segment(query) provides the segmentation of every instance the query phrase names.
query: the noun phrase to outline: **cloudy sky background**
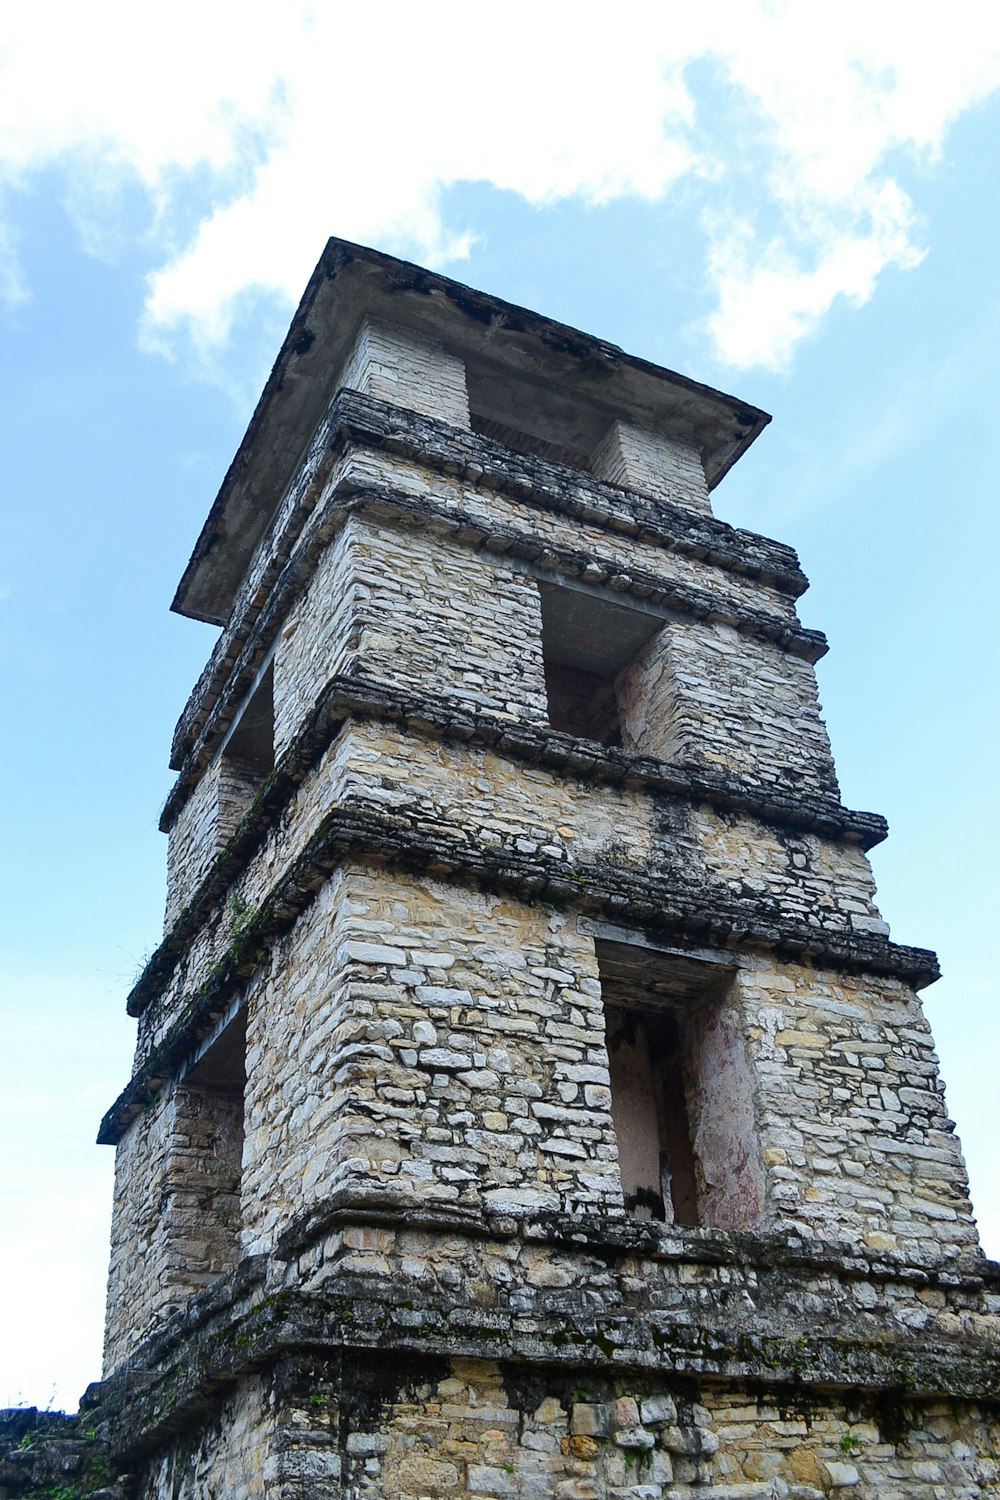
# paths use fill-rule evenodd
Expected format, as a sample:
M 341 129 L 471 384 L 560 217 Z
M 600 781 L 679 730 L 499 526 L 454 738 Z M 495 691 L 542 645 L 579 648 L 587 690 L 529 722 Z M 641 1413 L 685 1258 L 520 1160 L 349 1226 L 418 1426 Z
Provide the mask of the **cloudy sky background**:
M 174 586 L 325 238 L 334 233 L 416 260 L 738 394 L 776 414 L 774 424 L 714 496 L 719 516 L 794 543 L 814 584 L 801 612 L 832 639 L 819 679 L 847 803 L 887 813 L 893 833 L 873 859 L 895 938 L 938 948 L 946 978 L 926 993 L 987 1249 L 1000 1255 L 994 1116 L 1000 1032 L 996 1016 L 996 596 L 998 434 L 1000 9 L 963 0 L 941 9 L 889 0 L 824 7 L 747 0 L 686 6 L 619 4 L 588 24 L 579 5 L 382 5 L 377 8 L 180 2 L 166 12 L 97 0 L 87 8 L 40 2 L 0 28 L 0 322 L 6 547 L 0 559 L 0 650 L 8 715 L 3 801 L 3 1041 L 0 1088 L 6 1210 L 0 1232 L 0 1402 L 73 1406 L 98 1365 L 113 1154 L 91 1146 L 98 1119 L 127 1078 L 133 1035 L 122 1001 L 162 921 L 164 841 L 155 829 L 172 726 L 215 633 L 166 613 Z

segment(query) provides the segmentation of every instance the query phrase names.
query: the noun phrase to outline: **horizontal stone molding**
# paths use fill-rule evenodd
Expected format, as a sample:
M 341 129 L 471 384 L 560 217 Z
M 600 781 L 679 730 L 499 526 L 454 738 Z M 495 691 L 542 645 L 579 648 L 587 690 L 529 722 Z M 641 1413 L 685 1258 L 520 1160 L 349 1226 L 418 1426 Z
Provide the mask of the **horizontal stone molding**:
M 707 591 L 669 582 L 652 573 L 626 569 L 574 549 L 561 549 L 508 527 L 485 527 L 478 518 L 376 485 L 344 485 L 322 508 L 322 522 L 308 535 L 308 525 L 332 466 L 335 450 L 370 430 L 346 421 L 355 404 L 376 408 L 386 417 L 452 433 L 449 427 L 345 391 L 334 404 L 322 444 L 314 445 L 307 473 L 299 478 L 296 503 L 286 508 L 279 531 L 266 542 L 272 553 L 249 595 L 240 600 L 190 698 L 175 730 L 171 763 L 178 770 L 192 753 L 198 755 L 207 743 L 206 726 L 224 694 L 227 702 L 236 701 L 269 648 L 281 622 L 310 579 L 320 555 L 345 512 L 377 505 L 404 520 L 498 554 L 539 563 L 608 587 L 613 592 L 643 599 L 694 619 L 718 621 L 774 641 L 782 648 L 816 662 L 828 648 L 821 632 L 784 624 L 765 612 L 742 608 Z M 728 570 L 775 581 L 762 566 L 748 563 L 737 545 L 729 558 Z M 707 518 L 695 519 L 730 536 L 765 545 L 766 541 Z M 632 531 L 642 540 L 672 546 L 677 539 L 671 532 L 662 539 L 637 522 Z M 704 542 L 685 551 L 710 563 L 725 565 Z M 607 515 L 586 512 L 579 519 L 607 526 Z M 501 445 L 463 433 L 472 440 L 508 453 Z M 792 551 L 767 542 L 765 546 L 795 557 Z M 621 523 L 610 528 L 619 535 L 627 529 Z M 627 492 L 601 485 L 619 497 Z M 685 528 L 690 526 L 691 515 L 684 511 Z M 542 461 L 524 459 L 529 466 Z
M 175 1021 L 104 1118 L 98 1140 L 113 1144 L 172 1077 L 191 1049 L 217 1019 L 237 989 L 261 968 L 275 940 L 288 931 L 338 865 L 352 859 L 421 874 L 614 919 L 626 918 L 631 928 L 678 942 L 729 950 L 765 951 L 826 967 L 893 977 L 919 987 L 939 977 L 936 956 L 926 950 L 897 945 L 880 936 L 826 931 L 784 919 L 776 903 L 738 901 L 700 884 L 685 890 L 663 877 L 591 864 L 568 867 L 545 855 L 468 847 L 457 839 L 411 830 L 399 816 L 368 808 L 334 809 L 325 816 L 313 837 L 239 931 L 202 986 L 187 999 Z M 129 1000 L 130 1013 L 140 1014 L 155 1000 L 190 939 L 182 936 L 161 946 Z
M 324 1235 L 349 1225 L 461 1237 L 488 1242 L 511 1240 L 596 1256 L 610 1262 L 638 1256 L 648 1260 L 706 1266 L 752 1268 L 755 1273 L 778 1271 L 815 1277 L 833 1276 L 842 1281 L 901 1283 L 921 1288 L 943 1288 L 948 1294 L 972 1298 L 984 1292 L 1000 1294 L 1000 1264 L 978 1253 L 917 1264 L 893 1252 L 873 1250 L 846 1240 L 806 1238 L 790 1229 L 783 1232 L 717 1229 L 637 1220 L 624 1213 L 615 1219 L 604 1214 L 532 1210 L 519 1216 L 489 1208 L 467 1209 L 412 1201 L 386 1189 L 345 1188 L 298 1213 L 276 1240 L 273 1259 L 290 1263 L 309 1251 Z
M 116 1452 L 134 1458 L 183 1425 L 186 1418 L 240 1377 L 301 1349 L 336 1359 L 340 1352 L 499 1360 L 526 1366 L 571 1366 L 586 1371 L 657 1373 L 675 1379 L 735 1380 L 804 1397 L 834 1390 L 868 1394 L 892 1393 L 898 1399 L 996 1400 L 1000 1394 L 1000 1345 L 982 1337 L 928 1338 L 898 1326 L 882 1327 L 878 1316 L 843 1311 L 841 1296 L 854 1283 L 941 1290 L 955 1306 L 976 1303 L 1000 1285 L 1000 1267 L 992 1263 L 922 1267 L 891 1263 L 835 1244 L 783 1244 L 778 1237 L 605 1223 L 571 1216 L 467 1225 L 450 1216 L 341 1198 L 285 1236 L 274 1255 L 255 1255 L 200 1294 L 134 1351 L 127 1367 L 87 1393 L 86 1407 L 115 1411 Z M 685 1294 L 679 1306 L 659 1307 L 625 1289 L 600 1308 L 583 1291 L 519 1288 L 516 1298 L 499 1286 L 490 1302 L 473 1305 L 458 1291 L 428 1290 L 382 1274 L 340 1270 L 320 1289 L 286 1289 L 286 1273 L 323 1233 L 352 1228 L 374 1235 L 386 1230 L 424 1235 L 430 1255 L 437 1243 L 488 1240 L 518 1241 L 525 1251 L 556 1251 L 562 1263 L 576 1258 L 582 1287 L 598 1261 L 615 1277 L 640 1258 Z M 697 1293 L 715 1268 L 729 1285 L 753 1287 L 753 1306 L 735 1315 L 722 1302 L 712 1314 Z M 829 1310 L 818 1328 L 802 1312 L 814 1304 L 818 1285 Z
M 831 839 L 857 844 L 866 851 L 886 839 L 889 825 L 881 814 L 847 809 L 840 802 L 798 790 L 783 794 L 770 787 L 763 789 L 721 770 L 683 767 L 616 747 L 608 747 L 530 722 L 499 717 L 456 696 L 426 695 L 418 699 L 376 679 L 341 673 L 330 680 L 274 775 L 275 782 L 290 776 L 289 795 L 311 761 L 345 719 L 379 720 L 431 737 L 498 750 L 511 759 L 606 784 L 640 787 L 695 803 L 704 802 L 722 810 L 743 811 L 774 825 L 810 831 Z M 180 775 L 162 809 L 160 831 L 168 832 L 194 786 L 194 771 Z
M 587 471 L 520 453 L 493 439 L 345 389 L 339 394 L 331 412 L 334 437 L 366 448 L 380 448 L 432 470 L 505 493 L 538 509 L 553 511 L 618 534 L 631 534 L 651 544 L 705 561 L 718 568 L 756 578 L 795 598 L 809 587 L 793 547 L 726 523 L 705 513 L 602 480 Z
M 406 732 L 492 749 L 524 764 L 564 771 L 577 779 L 647 789 L 651 794 L 746 814 L 777 827 L 804 830 L 869 849 L 886 838 L 887 824 L 880 815 L 844 809 L 840 804 L 800 793 L 782 799 L 721 772 L 687 769 L 527 723 L 508 720 L 472 708 L 467 702 L 444 696 L 415 699 L 380 682 L 341 674 L 331 679 L 317 701 L 307 723 L 259 794 L 230 842 L 216 860 L 150 960 L 127 1000 L 129 1014 L 140 1015 L 152 993 L 165 982 L 187 943 L 228 888 L 340 727 L 348 720 L 376 720 L 394 724 Z M 166 832 L 180 807 L 167 803 L 160 826 Z

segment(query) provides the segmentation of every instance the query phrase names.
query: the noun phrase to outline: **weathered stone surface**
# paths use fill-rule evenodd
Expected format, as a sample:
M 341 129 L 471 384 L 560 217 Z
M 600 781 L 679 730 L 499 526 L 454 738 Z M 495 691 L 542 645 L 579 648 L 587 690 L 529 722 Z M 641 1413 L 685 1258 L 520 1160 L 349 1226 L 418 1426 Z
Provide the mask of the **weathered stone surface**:
M 111 1460 L 106 1429 L 87 1413 L 75 1416 L 32 1408 L 0 1409 L 0 1500 L 124 1500 L 124 1489 L 118 1481 L 119 1472 Z
M 998 1492 L 1000 1271 L 980 1256 L 961 1160 L 916 989 L 936 976 L 934 955 L 889 942 L 865 853 L 886 831 L 881 818 L 842 807 L 812 670 L 826 643 L 794 611 L 805 582 L 791 550 L 712 519 L 707 491 L 764 420 L 736 402 L 426 273 L 346 247 L 323 264 L 182 584 L 179 604 L 224 628 L 175 735 L 166 934 L 128 1002 L 140 1022 L 134 1076 L 101 1127 L 118 1148 L 105 1381 L 89 1397 L 135 1500 L 449 1500 L 512 1496 L 566 1500 L 826 1500 L 968 1500 Z M 315 342 L 309 378 L 281 384 Z

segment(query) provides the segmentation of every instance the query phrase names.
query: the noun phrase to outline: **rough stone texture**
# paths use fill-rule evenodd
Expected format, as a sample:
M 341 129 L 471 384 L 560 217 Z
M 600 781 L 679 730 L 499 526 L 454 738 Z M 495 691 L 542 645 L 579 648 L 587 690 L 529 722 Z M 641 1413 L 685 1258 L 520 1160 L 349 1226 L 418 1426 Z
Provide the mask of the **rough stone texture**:
M 431 882 L 346 867 L 327 883 L 251 985 L 248 1000 L 246 1125 L 242 1215 L 244 1250 L 266 1251 L 294 1214 L 350 1185 L 410 1202 L 517 1213 L 552 1210 L 623 1214 L 603 1036 L 602 986 L 594 939 L 560 914 Z M 848 1234 L 869 1248 L 931 1260 L 975 1245 L 961 1157 L 941 1100 L 930 1038 L 916 996 L 899 982 L 853 978 L 747 956 L 739 961 L 728 995 L 713 1010 L 711 1035 L 725 1025 L 720 1055 L 699 1081 L 698 1131 L 709 1137 L 732 1108 L 728 1069 L 751 1070 L 754 1124 L 764 1176 L 765 1207 L 738 1223 L 723 1185 L 708 1195 L 707 1224 L 792 1229 L 799 1235 Z M 135 1154 L 151 1174 L 142 1193 L 123 1157 L 116 1220 L 123 1245 L 133 1247 L 127 1292 L 113 1277 L 112 1307 L 120 1309 L 121 1336 L 140 1337 L 206 1273 L 200 1240 L 188 1241 L 186 1184 L 199 1166 L 180 1089 L 172 1107 L 156 1106 L 127 1132 L 120 1150 Z M 124 1214 L 161 1209 L 142 1234 Z M 702 1161 L 725 1160 L 726 1149 L 701 1147 Z
M 219 717 L 261 651 L 268 645 L 328 537 L 325 515 L 345 487 L 349 496 L 391 489 L 400 511 L 429 524 L 492 540 L 501 551 L 559 555 L 560 563 L 620 590 L 628 580 L 628 570 L 652 571 L 663 587 L 682 588 L 691 605 L 715 614 L 743 609 L 746 621 L 774 615 L 776 628 L 794 623 L 794 599 L 807 585 L 791 549 L 680 507 L 595 482 L 578 472 L 530 459 L 456 428 L 342 390 L 333 403 L 259 546 L 223 633 L 179 723 L 174 745 L 174 763 L 179 765 L 201 733 L 208 714 Z M 821 637 L 805 632 L 818 649 Z
M 615 421 L 592 456 L 593 471 L 597 476 L 615 484 L 710 512 L 710 501 L 700 457 L 695 449 L 629 423 Z
M 151 1104 L 120 1144 L 117 1166 L 109 1283 L 125 1317 L 108 1323 L 105 1359 L 112 1368 L 119 1364 L 129 1348 L 127 1330 L 144 1330 L 185 1303 L 197 1291 L 234 1267 L 238 1256 L 243 1101 L 219 1092 L 179 1085 Z
M 109 1459 L 108 1437 L 91 1412 L 85 1411 L 74 1417 L 61 1412 L 41 1411 L 34 1407 L 0 1410 L 0 1500 L 88 1500 L 124 1500 L 124 1493 Z
M 223 756 L 218 756 L 209 767 L 180 811 L 168 846 L 166 928 L 170 928 L 235 832 L 252 801 L 257 789 L 253 779 Z
M 826 729 L 821 720 L 814 675 L 810 664 L 765 642 L 741 637 L 730 625 L 693 622 L 682 625 L 666 624 L 625 671 L 618 691 L 623 720 L 623 742 L 631 748 L 683 765 L 720 767 L 754 785 L 775 784 L 837 798 L 838 788 Z
M 366 319 L 337 382 L 339 388 L 353 389 L 395 406 L 419 412 L 462 427 L 469 426 L 469 407 L 464 365 L 461 359 L 447 352 L 440 341 L 422 339 L 376 320 Z
M 297 330 L 316 390 L 270 387 L 178 595 L 224 629 L 175 735 L 167 932 L 128 1001 L 140 1024 L 134 1074 L 101 1129 L 119 1147 L 104 1383 L 90 1395 L 141 1500 L 488 1497 L 762 1500 L 941 1500 L 997 1494 L 1000 1272 L 980 1255 L 962 1162 L 916 989 L 937 974 L 933 955 L 889 942 L 865 852 L 885 834 L 882 819 L 842 807 L 812 671 L 826 644 L 794 611 L 805 582 L 791 550 L 713 520 L 706 485 L 734 431 L 764 421 L 720 396 L 386 259 L 361 309 L 342 292 L 349 329 L 327 330 L 336 358 Z M 557 393 L 544 376 L 569 350 L 581 366 Z M 237 754 L 265 683 L 251 770 Z M 316 431 L 282 454 L 306 408 Z

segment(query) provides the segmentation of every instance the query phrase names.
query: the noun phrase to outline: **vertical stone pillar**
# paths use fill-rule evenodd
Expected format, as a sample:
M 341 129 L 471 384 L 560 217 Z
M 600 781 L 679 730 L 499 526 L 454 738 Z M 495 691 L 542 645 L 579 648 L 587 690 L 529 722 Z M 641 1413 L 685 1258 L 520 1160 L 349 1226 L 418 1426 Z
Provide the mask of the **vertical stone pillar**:
M 592 471 L 599 477 L 622 487 L 638 490 L 673 503 L 687 506 L 711 515 L 709 493 L 701 458 L 696 449 L 646 428 L 615 419 L 593 453 L 591 460 Z
M 449 352 L 440 341 L 422 338 L 408 329 L 392 328 L 375 320 L 365 320 L 338 381 L 338 389 L 350 388 L 384 401 L 463 428 L 470 427 L 468 394 L 464 361 Z

